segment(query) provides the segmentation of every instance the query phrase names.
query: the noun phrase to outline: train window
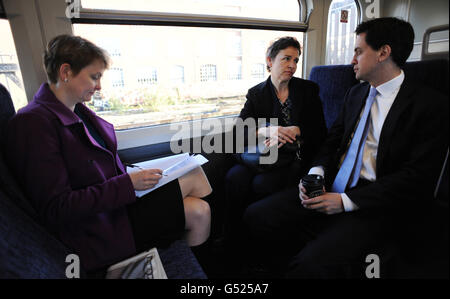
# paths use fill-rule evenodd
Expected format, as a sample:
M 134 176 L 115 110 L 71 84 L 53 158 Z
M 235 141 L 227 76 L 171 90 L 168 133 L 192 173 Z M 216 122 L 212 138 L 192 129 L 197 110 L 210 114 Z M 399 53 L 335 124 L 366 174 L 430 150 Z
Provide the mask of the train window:
M 135 11 L 144 11 L 176 13 L 233 16 L 283 20 L 298 21 L 299 17 L 299 12 L 298 2 L 294 0 L 279 0 L 275 1 L 271 0 L 245 1 L 247 0 L 212 0 L 167 0 L 163 1 L 159 0 L 134 0 L 130 1 L 116 0 L 81 0 L 82 8 L 95 9 L 124 10 Z
M 355 0 L 333 0 L 330 6 L 328 17 L 327 37 L 327 41 L 326 64 L 336 65 L 337 64 L 350 64 L 352 59 L 355 41 L 355 36 L 354 31 L 356 28 L 358 20 L 358 11 Z
M 257 64 L 253 64 L 252 67 L 251 76 L 256 79 L 262 79 L 264 78 L 265 70 L 265 64 L 261 63 L 255 63 Z
M 202 65 L 200 69 L 200 81 L 202 82 L 213 81 L 217 81 L 217 70 L 216 65 L 210 64 L 205 64 L 207 65 Z
M 0 19 L 0 32 L 1 40 L 0 47 L 0 83 L 7 88 L 10 93 L 16 110 L 26 105 L 27 104 L 27 100 L 25 92 L 21 73 L 18 61 L 15 45 L 8 20 L 4 19 Z
M 119 130 L 191 120 L 200 115 L 204 118 L 236 115 L 242 109 L 248 89 L 267 78 L 269 74 L 265 68 L 265 51 L 271 41 L 281 36 L 291 35 L 296 37 L 301 43 L 303 39 L 303 32 L 250 29 L 188 27 L 174 26 L 85 24 L 73 24 L 74 34 L 85 37 L 102 47 L 109 53 L 112 63 L 110 69 L 105 72 L 102 81 L 102 91 L 96 95 L 96 101 L 91 101 L 88 105 Z M 301 77 L 301 61 L 297 70 L 296 76 Z
M 430 41 L 428 49 L 428 53 L 447 52 L 449 51 L 449 41 L 448 43 L 449 37 L 449 33 L 448 28 L 447 30 L 436 32 L 431 33 L 430 36 Z
M 171 71 L 171 80 L 173 85 L 182 84 L 185 82 L 184 79 L 184 66 L 180 65 L 173 65 Z

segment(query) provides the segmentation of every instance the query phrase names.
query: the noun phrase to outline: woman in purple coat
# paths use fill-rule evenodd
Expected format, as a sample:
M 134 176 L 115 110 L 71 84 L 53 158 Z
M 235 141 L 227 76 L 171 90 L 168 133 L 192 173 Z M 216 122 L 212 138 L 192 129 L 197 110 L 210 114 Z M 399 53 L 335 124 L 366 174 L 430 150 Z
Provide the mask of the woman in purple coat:
M 44 63 L 49 82 L 42 85 L 32 101 L 12 118 L 8 125 L 6 141 L 6 156 L 11 169 L 35 207 L 43 224 L 80 257 L 81 263 L 88 272 L 101 269 L 126 258 L 179 237 L 184 233 L 188 244 L 192 246 L 200 245 L 208 238 L 210 229 L 210 211 L 208 203 L 200 199 L 211 192 L 211 188 L 202 168 L 197 168 L 184 176 L 149 193 L 142 198 L 136 198 L 134 190 L 143 190 L 153 187 L 162 176 L 162 169 L 148 169 L 128 174 L 117 153 L 117 142 L 113 126 L 99 117 L 84 105 L 101 86 L 100 81 L 103 73 L 108 66 L 108 57 L 102 49 L 80 37 L 60 35 L 50 41 L 44 56 Z

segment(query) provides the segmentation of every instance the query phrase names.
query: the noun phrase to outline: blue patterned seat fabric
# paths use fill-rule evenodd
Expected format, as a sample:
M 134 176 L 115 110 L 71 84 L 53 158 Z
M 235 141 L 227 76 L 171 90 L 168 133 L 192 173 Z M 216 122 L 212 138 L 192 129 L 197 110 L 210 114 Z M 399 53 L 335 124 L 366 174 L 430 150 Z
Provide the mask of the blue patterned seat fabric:
M 325 65 L 313 67 L 310 74 L 309 79 L 318 84 L 320 88 L 320 97 L 322 101 L 327 128 L 330 128 L 339 113 L 342 106 L 345 95 L 348 89 L 359 82 L 355 77 L 352 65 Z M 431 60 L 407 62 L 404 67 L 405 75 L 442 93 L 448 96 L 449 86 L 448 82 L 449 78 L 449 69 L 448 60 L 442 59 L 437 60 Z

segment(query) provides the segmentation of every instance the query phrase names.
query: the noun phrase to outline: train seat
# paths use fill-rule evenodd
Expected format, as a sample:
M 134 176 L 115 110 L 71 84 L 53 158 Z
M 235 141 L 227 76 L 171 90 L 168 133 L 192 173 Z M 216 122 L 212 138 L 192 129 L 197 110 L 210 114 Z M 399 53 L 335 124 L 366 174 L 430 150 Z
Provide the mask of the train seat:
M 0 278 L 66 278 L 65 270 L 68 265 L 66 258 L 71 251 L 42 227 L 37 220 L 37 214 L 18 186 L 5 164 L 2 151 L 0 149 Z M 168 278 L 183 279 L 204 279 L 206 275 L 184 240 L 177 240 L 165 248 L 158 248 L 159 254 L 164 266 Z M 7 120 L 15 114 L 14 106 L 8 91 L 0 83 L 0 143 L 3 139 L 3 134 Z M 100 277 L 88 275 L 81 269 L 81 278 Z
M 346 93 L 349 88 L 359 83 L 355 76 L 352 65 L 323 65 L 313 67 L 310 74 L 309 79 L 318 84 L 320 88 L 319 93 L 322 102 L 326 124 L 329 129 L 337 117 L 340 111 Z

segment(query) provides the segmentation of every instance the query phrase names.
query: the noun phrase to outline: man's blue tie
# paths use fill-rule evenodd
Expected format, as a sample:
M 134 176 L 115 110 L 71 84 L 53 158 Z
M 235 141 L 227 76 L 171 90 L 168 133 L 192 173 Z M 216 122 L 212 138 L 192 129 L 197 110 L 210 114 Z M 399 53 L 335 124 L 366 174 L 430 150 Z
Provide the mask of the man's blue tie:
M 349 148 L 332 186 L 332 192 L 343 193 L 345 190 L 348 184 L 352 187 L 354 187 L 358 181 L 362 165 L 362 161 L 363 151 L 368 129 L 368 121 L 372 104 L 378 92 L 374 87 L 371 87 L 368 98 L 367 97 L 365 108 L 360 120 Z

